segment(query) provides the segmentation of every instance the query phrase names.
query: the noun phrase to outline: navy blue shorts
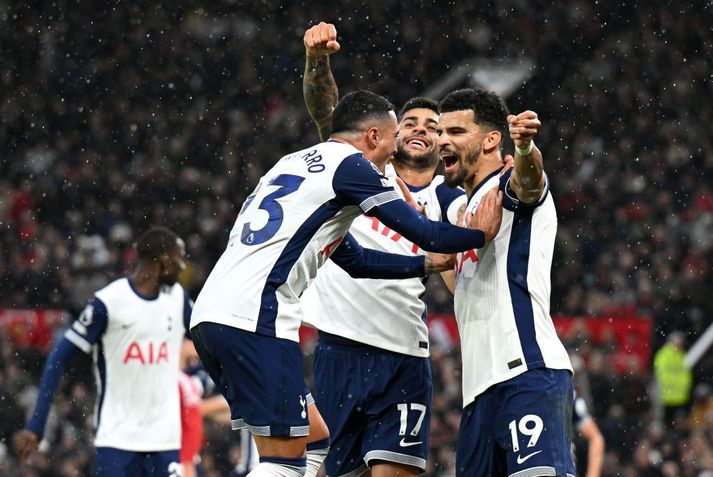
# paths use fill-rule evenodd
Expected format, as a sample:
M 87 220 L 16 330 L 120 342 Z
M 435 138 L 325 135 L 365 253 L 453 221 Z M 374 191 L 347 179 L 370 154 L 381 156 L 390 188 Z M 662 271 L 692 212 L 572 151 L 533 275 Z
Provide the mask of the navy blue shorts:
M 360 344 L 320 332 L 320 340 L 315 353 L 315 402 L 330 431 L 331 447 L 324 464 L 328 476 L 359 475 L 376 461 L 395 462 L 425 469 L 431 416 L 432 382 L 429 360 L 395 353 Z
M 156 452 L 139 452 L 122 450 L 108 447 L 97 447 L 96 451 L 95 468 L 95 477 L 180 477 L 182 473 L 179 457 L 179 450 Z
M 207 322 L 203 322 L 194 327 L 191 332 L 196 349 L 203 364 L 229 404 L 234 429 L 246 427 L 254 434 L 264 436 L 307 436 L 309 431 L 307 406 L 311 398 L 306 391 L 301 349 L 298 342 L 261 335 L 229 326 Z
M 567 370 L 532 369 L 516 377 L 491 387 L 465 408 L 462 417 L 457 449 L 456 465 L 458 477 L 554 476 L 563 477 L 576 475 L 570 449 L 572 431 L 571 420 L 573 390 L 571 375 Z

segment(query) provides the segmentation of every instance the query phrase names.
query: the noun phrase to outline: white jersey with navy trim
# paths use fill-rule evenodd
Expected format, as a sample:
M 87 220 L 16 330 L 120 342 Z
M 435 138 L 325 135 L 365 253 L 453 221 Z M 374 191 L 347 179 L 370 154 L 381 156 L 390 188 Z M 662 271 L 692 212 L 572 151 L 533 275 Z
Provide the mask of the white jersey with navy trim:
M 456 286 L 454 305 L 462 345 L 463 377 L 463 405 L 467 406 L 480 394 L 493 385 L 507 380 L 534 368 L 566 369 L 572 372 L 569 356 L 557 335 L 550 314 L 551 267 L 557 226 L 557 216 L 548 181 L 540 201 L 532 204 L 521 203 L 507 190 L 512 169 L 499 177 L 499 170 L 483 181 L 474 192 L 468 203 L 467 210 L 474 213 L 482 197 L 495 186 L 505 191 L 502 224 L 496 237 L 482 248 L 457 254 L 456 265 Z
M 302 296 L 305 322 L 325 332 L 387 350 L 419 357 L 429 357 L 428 332 L 426 324 L 426 307 L 421 298 L 425 291 L 425 278 L 411 278 L 398 280 L 382 279 L 354 279 L 345 271 L 330 260 L 323 266 L 315 280 Z M 405 255 L 422 255 L 427 252 L 384 225 L 374 217 L 359 215 L 349 231 L 363 247 Z M 464 191 L 459 188 L 451 188 L 445 185 L 443 176 L 438 175 L 428 186 L 420 188 L 409 187 L 415 200 L 421 205 L 425 204 L 425 215 L 432 220 L 456 223 L 458 208 L 466 201 Z M 395 180 L 396 174 L 392 166 L 387 165 L 386 175 L 399 193 Z
M 245 203 L 230 234 L 228 246 L 213 269 L 196 301 L 191 322 L 191 328 L 202 322 L 214 322 L 269 336 L 299 341 L 298 331 L 303 316 L 299 297 L 340 242 L 357 216 L 378 206 L 401 198 L 383 175 L 352 145 L 329 141 L 283 157 L 261 180 L 255 190 Z
M 98 390 L 95 413 L 96 434 L 94 442 L 95 446 L 142 452 L 175 450 L 180 448 L 180 398 L 178 384 L 180 351 L 190 313 L 191 302 L 179 284 L 161 287 L 157 296 L 145 297 L 136 292 L 128 278 L 122 278 L 97 291 L 94 298 L 65 334 L 66 338 L 83 351 L 93 355 Z

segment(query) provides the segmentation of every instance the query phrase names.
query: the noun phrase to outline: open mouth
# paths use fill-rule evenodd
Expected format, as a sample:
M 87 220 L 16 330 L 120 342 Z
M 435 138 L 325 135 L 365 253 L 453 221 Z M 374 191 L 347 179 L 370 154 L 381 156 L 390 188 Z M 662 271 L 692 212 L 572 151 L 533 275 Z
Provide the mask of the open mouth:
M 446 169 L 450 168 L 456 164 L 458 160 L 457 156 L 453 153 L 448 151 L 441 151 L 440 157 L 443 162 Z
M 416 137 L 414 138 L 410 138 L 405 141 L 407 145 L 414 149 L 421 151 L 426 151 L 429 146 L 428 142 L 424 139 L 420 137 Z

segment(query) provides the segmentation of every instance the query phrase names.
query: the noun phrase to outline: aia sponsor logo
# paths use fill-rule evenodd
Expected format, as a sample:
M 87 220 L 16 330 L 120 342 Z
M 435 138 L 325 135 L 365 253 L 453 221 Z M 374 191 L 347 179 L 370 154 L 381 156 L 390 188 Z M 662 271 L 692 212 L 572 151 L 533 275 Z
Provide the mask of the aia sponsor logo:
M 461 274 L 464 263 L 469 261 L 473 263 L 478 262 L 478 257 L 476 249 L 472 249 L 467 251 L 456 254 L 456 261 L 454 267 L 454 271 Z
M 127 348 L 123 361 L 124 364 L 135 363 L 145 365 L 158 364 L 162 362 L 168 362 L 168 349 L 166 341 L 159 343 L 151 341 L 145 343 L 141 343 L 134 341 Z
M 364 215 L 362 216 L 371 222 L 371 229 L 376 232 L 380 233 L 382 236 L 390 238 L 393 242 L 398 242 L 402 239 L 406 240 L 402 235 L 394 231 L 380 222 L 377 218 Z M 411 250 L 413 254 L 417 254 L 419 250 L 418 245 L 412 243 Z

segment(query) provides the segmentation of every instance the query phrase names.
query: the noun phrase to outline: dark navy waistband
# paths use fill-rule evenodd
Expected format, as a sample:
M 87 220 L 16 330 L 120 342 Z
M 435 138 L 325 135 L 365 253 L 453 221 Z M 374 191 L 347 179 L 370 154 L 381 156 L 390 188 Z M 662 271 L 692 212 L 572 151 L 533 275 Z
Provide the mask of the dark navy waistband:
M 376 347 L 336 335 L 322 331 L 318 331 L 318 341 L 319 345 L 337 348 L 341 351 L 368 353 L 372 354 L 376 353 L 385 354 L 390 354 L 396 356 L 409 356 L 381 348 Z

